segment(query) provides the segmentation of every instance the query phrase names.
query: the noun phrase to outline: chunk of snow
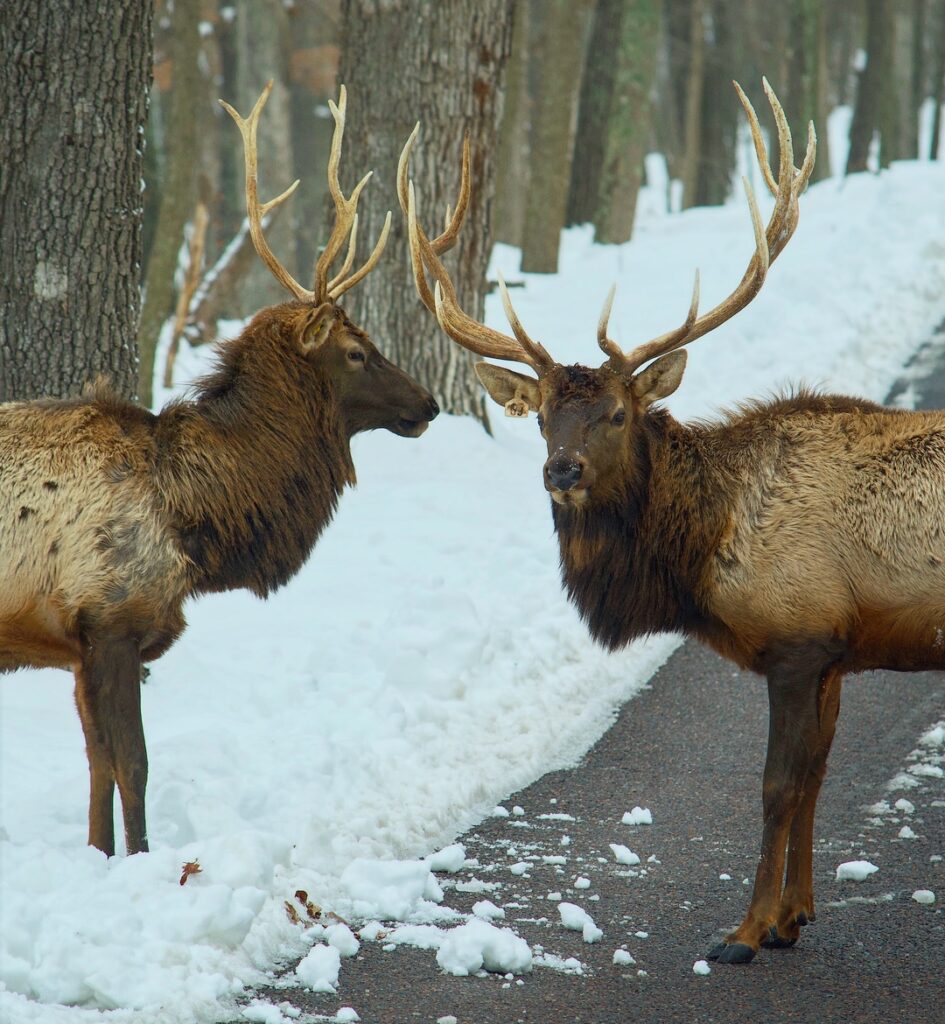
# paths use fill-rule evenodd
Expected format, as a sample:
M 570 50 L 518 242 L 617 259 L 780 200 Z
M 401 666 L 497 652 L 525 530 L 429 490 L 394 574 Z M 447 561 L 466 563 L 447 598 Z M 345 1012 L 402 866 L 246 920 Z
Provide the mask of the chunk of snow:
M 711 972 L 711 968 L 705 959 L 702 959 L 695 962 L 692 969 L 694 974 L 701 976 L 708 976 Z
M 915 839 L 917 836 L 913 829 L 909 825 L 905 825 L 898 831 L 898 837 L 905 839 Z
M 918 903 L 925 905 L 930 905 L 934 903 L 936 899 L 935 893 L 933 891 L 926 889 L 921 889 L 915 891 L 912 895 L 912 899 Z
M 646 939 L 649 937 L 649 933 L 645 931 L 637 931 L 633 934 L 638 938 L 642 939 Z
M 591 884 L 590 880 L 583 876 L 578 876 L 574 881 L 573 885 L 575 889 L 585 889 L 590 888 Z
M 448 1015 L 437 1018 L 436 1024 L 458 1024 L 458 1019 L 453 1015 Z
M 530 865 L 526 862 L 522 862 L 520 861 L 510 866 L 509 870 L 513 875 L 520 876 L 525 874 Z
M 443 893 L 425 861 L 383 861 L 358 858 L 352 861 L 341 874 L 340 883 L 353 902 L 355 914 L 360 917 L 388 920 L 403 920 L 416 910 L 421 900 L 442 901 Z
M 567 863 L 567 858 L 559 855 L 552 855 L 550 856 L 546 855 L 542 857 L 543 863 L 550 865 L 563 865 Z
M 627 966 L 635 964 L 636 962 L 632 955 L 626 949 L 618 949 L 614 951 L 613 958 L 613 963 L 616 965 Z
M 856 881 L 862 881 L 879 870 L 877 866 L 865 860 L 858 860 L 841 863 L 836 870 L 836 880 L 841 881 L 849 880 Z
M 945 722 L 938 724 L 934 727 L 923 734 L 919 741 L 921 745 L 930 746 L 941 746 L 945 745 Z
M 355 1024 L 361 1020 L 359 1015 L 352 1007 L 342 1007 L 336 1012 L 334 1020 L 340 1024 Z
M 895 803 L 895 808 L 906 814 L 910 815 L 914 813 L 915 809 L 915 805 L 910 801 L 904 798 L 900 798 Z
M 340 956 L 338 950 L 328 945 L 316 944 L 296 967 L 295 974 L 303 985 L 315 992 L 335 993 L 340 969 Z
M 501 805 L 497 805 L 492 812 L 492 816 L 505 818 L 509 817 L 509 811 L 505 807 Z
M 516 816 L 524 816 L 525 812 L 524 808 L 518 805 L 514 805 L 512 809 L 512 814 Z
M 466 859 L 466 853 L 465 846 L 460 843 L 454 843 L 428 856 L 425 861 L 431 871 L 454 873 L 462 867 Z
M 242 1016 L 252 1024 L 284 1024 L 287 1019 L 282 1013 L 279 1007 L 271 1003 L 261 1002 L 254 1002 L 242 1009 Z
M 611 843 L 609 845 L 617 862 L 624 865 L 632 866 L 639 865 L 641 861 L 639 856 L 624 845 Z
M 472 911 L 475 916 L 485 920 L 503 919 L 507 916 L 505 910 L 496 906 L 495 904 L 488 900 L 482 900 L 473 905 Z
M 546 896 L 546 900 L 553 901 L 557 901 L 559 902 L 563 899 L 561 891 L 555 891 L 549 892 Z
M 918 763 L 910 766 L 907 770 L 911 775 L 929 778 L 941 778 L 945 777 L 945 770 L 936 765 L 924 763 Z
M 727 873 L 721 873 L 719 876 L 719 880 L 726 881 L 731 880 L 731 875 Z
M 467 976 L 483 969 L 491 972 L 520 974 L 530 972 L 532 964 L 532 954 L 527 942 L 508 929 L 501 929 L 480 919 L 472 919 L 465 924 L 448 932 L 437 954 L 437 962 L 444 971 L 454 976 Z
M 632 810 L 623 814 L 622 823 L 628 825 L 652 825 L 652 814 L 649 808 L 643 808 L 639 806 L 635 806 Z
M 338 950 L 340 956 L 347 958 L 356 955 L 360 948 L 360 943 L 350 928 L 345 923 L 337 923 L 326 927 L 325 934 L 328 944 Z
M 599 941 L 604 932 L 597 926 L 586 910 L 575 904 L 567 902 L 561 902 L 558 906 L 558 910 L 563 926 L 570 930 L 581 931 L 585 942 L 592 943 Z

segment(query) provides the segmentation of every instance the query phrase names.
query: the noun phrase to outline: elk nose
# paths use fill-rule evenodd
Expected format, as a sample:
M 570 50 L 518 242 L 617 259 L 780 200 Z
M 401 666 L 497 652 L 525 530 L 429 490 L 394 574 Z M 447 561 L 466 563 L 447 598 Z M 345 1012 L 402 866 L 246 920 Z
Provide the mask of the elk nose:
M 559 452 L 545 463 L 545 472 L 546 480 L 553 488 L 563 491 L 567 491 L 574 487 L 580 480 L 584 471 L 584 462 L 582 458 Z
M 426 418 L 429 420 L 436 418 L 440 411 L 438 404 L 434 398 L 430 396 L 427 407 L 427 414 Z

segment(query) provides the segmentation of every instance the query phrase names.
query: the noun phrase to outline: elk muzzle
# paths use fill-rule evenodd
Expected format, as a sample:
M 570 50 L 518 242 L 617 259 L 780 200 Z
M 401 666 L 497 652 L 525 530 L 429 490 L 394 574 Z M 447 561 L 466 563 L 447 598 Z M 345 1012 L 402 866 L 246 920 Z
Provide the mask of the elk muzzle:
M 589 482 L 589 466 L 586 458 L 580 454 L 560 449 L 546 460 L 544 467 L 544 478 L 545 486 L 555 501 L 560 504 L 580 504 L 586 499 Z

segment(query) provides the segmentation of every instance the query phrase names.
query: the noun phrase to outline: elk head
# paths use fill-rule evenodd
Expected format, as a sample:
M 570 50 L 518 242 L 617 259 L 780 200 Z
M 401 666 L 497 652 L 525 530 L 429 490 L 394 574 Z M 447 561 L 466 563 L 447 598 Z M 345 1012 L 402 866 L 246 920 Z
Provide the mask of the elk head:
M 758 160 L 775 205 L 767 226 L 763 226 L 751 185 L 744 181 L 755 237 L 755 250 L 739 285 L 724 301 L 699 317 L 699 282 L 697 274 L 689 311 L 683 325 L 625 353 L 606 334 L 615 289 L 608 295 L 598 326 L 598 343 L 608 358 L 599 368 L 557 364 L 542 345 L 528 336 L 514 311 L 502 277 L 498 278 L 503 302 L 514 338 L 492 329 L 464 314 L 440 255 L 454 244 L 469 200 L 469 145 L 465 141 L 460 196 L 442 234 L 430 240 L 418 223 L 413 182 L 408 180 L 409 157 L 419 126 L 414 129 L 403 150 L 398 171 L 398 198 L 408 221 L 411 257 L 416 286 L 422 302 L 435 314 L 443 330 L 460 345 L 477 354 L 528 364 L 538 377 L 487 363 L 477 363 L 476 372 L 491 397 L 513 417 L 535 412 L 549 452 L 544 467 L 544 484 L 556 503 L 580 509 L 605 500 L 622 487 L 636 460 L 645 419 L 652 404 L 672 394 L 681 382 L 687 357 L 683 347 L 719 326 L 747 305 L 762 288 L 768 268 L 790 239 L 798 222 L 798 198 L 813 168 L 816 146 L 813 124 L 809 125 L 808 146 L 802 168 L 794 168 L 791 134 L 781 106 L 766 80 L 763 85 L 777 123 L 780 153 L 778 178 L 772 175 L 756 115 L 741 87 L 734 85 L 749 121 Z M 432 292 L 426 275 L 435 281 Z
M 382 232 L 370 256 L 358 270 L 350 272 L 356 256 L 359 196 L 373 173 L 368 171 L 346 198 L 341 188 L 338 176 L 346 112 L 346 88 L 341 86 L 338 104 L 328 101 L 335 124 L 328 164 L 328 185 L 335 209 L 335 221 L 329 238 L 316 263 L 312 290 L 302 287 L 274 255 L 263 234 L 266 215 L 292 195 L 299 181 L 265 204 L 258 201 L 256 126 L 274 83 L 270 79 L 248 117 L 243 119 L 231 105 L 219 101 L 239 127 L 244 146 L 247 214 L 251 236 L 257 252 L 278 281 L 294 295 L 296 299 L 260 313 L 256 319 L 266 319 L 270 336 L 277 333 L 288 358 L 302 358 L 320 371 L 319 376 L 328 381 L 339 405 L 348 436 L 363 430 L 385 428 L 402 436 L 419 437 L 439 411 L 433 396 L 406 373 L 384 357 L 365 332 L 353 323 L 336 300 L 360 281 L 375 267 L 384 249 L 390 229 L 391 216 L 388 210 Z M 347 251 L 340 269 L 332 277 L 329 272 L 347 239 Z

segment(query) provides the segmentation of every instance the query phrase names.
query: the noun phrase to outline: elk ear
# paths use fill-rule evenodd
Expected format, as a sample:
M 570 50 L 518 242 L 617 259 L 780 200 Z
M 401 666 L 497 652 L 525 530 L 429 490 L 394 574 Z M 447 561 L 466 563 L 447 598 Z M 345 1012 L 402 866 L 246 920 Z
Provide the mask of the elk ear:
M 641 405 L 645 408 L 654 402 L 667 397 L 675 391 L 681 382 L 687 359 L 687 351 L 677 350 L 666 355 L 657 360 L 644 370 L 632 378 L 631 385 L 632 394 Z
M 526 417 L 529 411 L 538 411 L 541 401 L 538 381 L 534 378 L 505 368 L 484 362 L 475 364 L 474 369 L 481 382 L 494 401 L 505 408 L 506 415 L 517 417 Z
M 306 314 L 297 327 L 296 332 L 299 347 L 303 354 L 308 355 L 321 346 L 327 340 L 334 322 L 334 318 L 332 314 L 333 307 L 331 303 L 323 303 Z

